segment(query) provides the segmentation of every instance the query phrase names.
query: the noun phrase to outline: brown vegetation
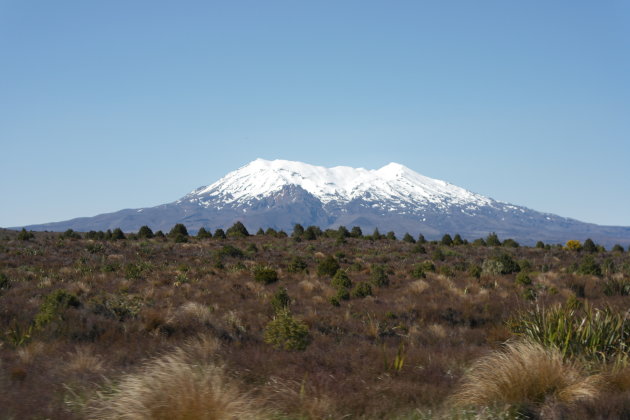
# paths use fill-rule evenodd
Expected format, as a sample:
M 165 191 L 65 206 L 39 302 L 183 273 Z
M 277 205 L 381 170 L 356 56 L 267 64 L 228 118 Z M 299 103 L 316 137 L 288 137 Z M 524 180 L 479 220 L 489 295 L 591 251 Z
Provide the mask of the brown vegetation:
M 578 418 L 621 418 L 630 416 L 628 352 L 630 253 L 568 249 L 562 246 L 523 247 L 428 243 L 359 237 L 340 237 L 334 232 L 317 233 L 312 238 L 287 237 L 273 231 L 253 236 L 236 235 L 195 238 L 180 234 L 170 238 L 87 239 L 76 234 L 38 233 L 24 241 L 17 232 L 0 231 L 0 418 L 21 419 L 138 418 L 384 419 L 467 418 L 483 417 Z M 589 320 L 537 333 L 547 319 L 561 321 L 575 314 Z M 575 328 L 588 342 L 556 347 L 555 330 L 572 339 Z M 604 322 L 615 334 L 595 334 Z

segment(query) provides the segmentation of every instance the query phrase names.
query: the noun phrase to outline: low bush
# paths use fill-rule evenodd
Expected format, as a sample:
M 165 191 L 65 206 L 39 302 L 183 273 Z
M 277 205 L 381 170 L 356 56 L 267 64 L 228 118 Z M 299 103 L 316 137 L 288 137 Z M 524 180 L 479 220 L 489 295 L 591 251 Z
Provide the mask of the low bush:
M 254 280 L 260 283 L 266 284 L 270 284 L 278 281 L 278 275 L 277 271 L 272 268 L 267 266 L 263 266 L 259 265 L 259 266 L 254 267 L 253 272 Z
M 287 308 L 276 313 L 273 319 L 266 325 L 264 333 L 264 341 L 278 349 L 291 350 L 305 350 L 310 341 L 309 331 L 307 325 L 294 318 Z
M 352 286 L 352 282 L 347 273 L 343 269 L 339 269 L 332 278 L 331 283 L 332 286 L 338 289 L 343 288 L 348 289 Z
M 274 294 L 271 299 L 271 305 L 275 312 L 279 312 L 288 308 L 291 302 L 291 298 L 289 296 L 287 289 L 284 287 L 280 287 Z
M 370 284 L 366 282 L 360 282 L 355 285 L 355 286 L 350 293 L 351 296 L 355 298 L 362 298 L 373 295 L 372 294 L 372 288 Z
M 385 266 L 378 264 L 371 266 L 370 273 L 370 281 L 374 286 L 381 287 L 389 285 L 389 277 Z
M 304 259 L 298 256 L 293 256 L 287 266 L 287 271 L 291 272 L 292 273 L 298 273 L 304 271 L 308 266 Z
M 59 321 L 63 319 L 63 314 L 66 309 L 70 307 L 77 307 L 81 304 L 79 300 L 74 294 L 62 289 L 58 289 L 46 296 L 34 320 L 35 327 L 40 330 L 53 321 Z
M 337 260 L 332 256 L 327 256 L 318 264 L 317 271 L 318 276 L 322 277 L 327 276 L 334 276 L 337 271 L 339 270 L 340 266 Z

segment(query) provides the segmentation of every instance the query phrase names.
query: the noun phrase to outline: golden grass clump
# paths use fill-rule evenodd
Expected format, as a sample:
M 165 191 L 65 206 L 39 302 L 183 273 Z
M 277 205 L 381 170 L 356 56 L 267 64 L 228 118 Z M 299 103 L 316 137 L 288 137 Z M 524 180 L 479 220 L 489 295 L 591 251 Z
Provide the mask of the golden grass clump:
M 262 418 L 260 411 L 253 407 L 252 399 L 240 392 L 237 386 L 226 375 L 222 366 L 213 361 L 213 354 L 218 345 L 210 340 L 201 340 L 148 362 L 137 372 L 125 375 L 118 382 L 114 382 L 109 391 L 101 392 L 87 404 L 87 418 L 94 419 L 165 420 L 216 420 L 257 419 Z
M 594 399 L 601 393 L 601 379 L 598 375 L 585 378 L 575 366 L 564 361 L 560 352 L 552 348 L 546 348 L 539 344 L 529 341 L 508 342 L 501 351 L 496 351 L 474 363 L 470 371 L 465 375 L 459 391 L 453 396 L 453 402 L 458 406 L 488 407 L 502 405 L 536 407 L 553 400 L 565 404 L 571 404 L 580 401 Z

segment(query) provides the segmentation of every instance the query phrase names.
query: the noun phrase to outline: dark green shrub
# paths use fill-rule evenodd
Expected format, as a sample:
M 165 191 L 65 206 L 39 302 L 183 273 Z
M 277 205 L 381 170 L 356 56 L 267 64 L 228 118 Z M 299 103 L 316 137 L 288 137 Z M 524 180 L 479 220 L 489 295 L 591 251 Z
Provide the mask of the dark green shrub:
M 501 242 L 499 239 L 497 234 L 493 232 L 488 235 L 485 241 L 486 245 L 489 246 L 501 246 Z
M 583 258 L 577 269 L 577 273 L 586 275 L 590 275 L 601 276 L 602 274 L 601 266 L 598 264 L 592 256 L 588 255 Z
M 350 235 L 351 237 L 356 238 L 361 238 L 363 235 L 361 228 L 358 226 L 354 226 L 351 230 Z
M 350 290 L 347 288 L 339 288 L 335 296 L 338 300 L 349 300 L 350 298 Z
M 0 273 L 0 290 L 4 290 L 9 289 L 11 285 L 10 282 L 9 278 L 4 273 Z
M 351 287 L 352 286 L 352 282 L 347 274 L 344 270 L 340 269 L 338 269 L 331 281 L 331 285 L 336 288 L 343 288 L 347 289 Z
M 169 237 L 174 238 L 177 236 L 182 236 L 186 237 L 189 236 L 186 226 L 183 224 L 179 223 L 175 225 L 174 225 L 172 229 L 170 231 L 168 235 Z
M 453 236 L 452 245 L 458 246 L 464 244 L 464 242 L 460 235 L 461 234 L 455 234 L 454 238 Z
M 411 273 L 410 273 L 413 278 L 417 278 L 418 279 L 427 277 L 426 276 L 426 275 L 423 264 L 415 264 L 412 268 Z
M 259 228 L 256 233 L 256 236 L 264 236 L 265 234 L 264 230 L 261 228 Z
M 293 230 L 291 237 L 294 238 L 300 238 L 303 236 L 304 232 L 304 227 L 300 224 L 295 224 Z
M 137 234 L 138 238 L 147 239 L 153 238 L 154 234 L 150 227 L 146 225 L 144 225 L 139 229 Z
M 448 234 L 445 234 L 442 238 L 441 240 L 441 244 L 445 246 L 449 246 L 453 245 L 453 241 L 452 237 Z
M 486 241 L 482 238 L 477 238 L 479 239 L 475 239 L 472 244 L 474 246 L 487 246 Z
M 177 234 L 173 236 L 171 236 L 171 237 L 175 243 L 187 243 L 188 241 L 188 236 L 185 236 L 181 234 Z
M 523 286 L 528 286 L 532 284 L 532 280 L 526 272 L 519 272 L 517 275 L 515 280 L 517 284 L 519 284 Z
M 250 235 L 248 231 L 242 222 L 238 221 L 237 222 L 233 224 L 230 228 L 227 229 L 226 234 L 227 237 L 236 238 L 246 237 Z
M 535 247 L 539 249 L 543 249 L 545 248 L 545 244 L 541 241 L 537 241 L 537 242 L 535 246 Z
M 482 267 L 476 264 L 471 264 L 468 269 L 467 271 L 468 275 L 474 278 L 478 279 L 481 277 L 482 271 Z
M 391 240 L 396 240 L 395 232 L 391 231 L 388 231 L 386 235 L 386 239 Z
M 111 239 L 114 240 L 122 240 L 126 239 L 126 238 L 123 232 L 120 228 L 116 228 L 112 233 Z
M 435 264 L 430 260 L 425 260 L 425 261 L 421 263 L 421 265 L 422 269 L 426 272 L 435 272 L 436 270 Z
M 501 268 L 500 273 L 503 274 L 509 274 L 521 271 L 519 264 L 507 253 L 503 253 L 496 258 L 496 261 L 501 264 Z
M 584 242 L 582 246 L 582 251 L 586 252 L 587 253 L 594 253 L 598 252 L 598 248 L 591 238 L 587 238 Z
M 289 297 L 287 289 L 284 287 L 280 287 L 274 294 L 271 299 L 271 305 L 275 312 L 279 312 L 288 308 L 291 302 L 291 298 Z
M 336 259 L 332 256 L 327 256 L 318 264 L 317 271 L 318 276 L 322 277 L 325 276 L 334 276 L 338 269 L 339 270 L 340 266 Z
M 199 239 L 208 239 L 212 238 L 212 234 L 207 230 L 203 227 L 201 227 L 198 231 L 196 237 Z
M 80 306 L 80 301 L 76 296 L 62 289 L 57 289 L 45 297 L 44 301 L 34 319 L 35 328 L 41 329 L 53 321 L 59 321 L 63 319 L 63 314 L 66 309 L 70 307 L 76 307 Z
M 389 278 L 386 267 L 382 265 L 375 264 L 371 266 L 370 273 L 370 281 L 374 286 L 381 287 L 389 285 Z
M 348 230 L 345 226 L 339 226 L 339 228 L 337 229 L 339 237 L 341 237 L 346 238 L 351 236 L 349 231 Z
M 611 251 L 614 252 L 622 253 L 624 252 L 624 248 L 619 244 L 615 244 L 612 248 Z
M 415 243 L 416 241 L 409 233 L 405 233 L 402 240 L 405 242 L 411 243 Z
M 521 245 L 518 242 L 513 239 L 509 238 L 505 240 L 504 241 L 502 245 L 505 247 L 517 248 Z
M 259 266 L 254 267 L 253 272 L 254 280 L 260 283 L 266 284 L 270 284 L 278 281 L 278 275 L 277 271 L 270 267 L 266 266 Z
M 214 235 L 212 236 L 216 239 L 226 239 L 226 235 L 223 229 L 219 228 L 217 230 L 216 228 Z
M 264 341 L 269 344 L 278 349 L 282 349 L 290 351 L 296 350 L 298 351 L 305 350 L 310 341 L 308 326 L 294 318 L 288 310 L 284 309 L 276 313 L 273 319 L 266 325 L 264 333 Z
M 432 253 L 432 259 L 438 261 L 444 261 L 446 257 L 442 249 L 438 248 Z
M 416 243 L 412 250 L 415 253 L 426 254 L 426 250 L 424 246 L 419 243 Z
M 329 300 L 332 305 L 336 307 L 339 307 L 340 305 L 340 301 L 338 297 L 336 296 L 332 296 Z
M 28 231 L 27 232 L 25 228 L 22 228 L 22 229 L 18 235 L 18 240 L 27 241 L 34 238 L 34 234 L 32 232 Z
M 242 250 L 232 245 L 229 244 L 224 246 L 215 252 L 217 256 L 221 257 L 244 258 L 245 254 Z
M 303 239 L 308 240 L 314 240 L 323 235 L 323 233 L 319 227 L 315 226 L 308 226 L 304 232 L 302 236 Z
M 105 235 L 103 231 L 97 231 L 91 230 L 85 234 L 85 238 L 87 239 L 96 240 L 103 240 L 105 237 Z
M 68 239 L 81 239 L 81 235 L 77 232 L 73 231 L 73 229 L 68 229 L 60 235 L 61 238 Z M 119 238 L 112 238 L 115 239 L 121 239 Z M 124 234 L 123 237 L 122 239 L 124 239 Z
M 372 288 L 370 284 L 366 282 L 360 282 L 355 285 L 355 286 L 350 293 L 352 297 L 357 298 L 362 298 L 373 295 L 372 294 Z
M 528 272 L 532 271 L 532 264 L 526 259 L 525 259 L 517 261 L 520 268 L 520 271 Z
M 308 266 L 306 262 L 301 257 L 297 256 L 293 256 L 290 261 L 287 267 L 287 271 L 292 273 L 296 273 L 304 271 Z

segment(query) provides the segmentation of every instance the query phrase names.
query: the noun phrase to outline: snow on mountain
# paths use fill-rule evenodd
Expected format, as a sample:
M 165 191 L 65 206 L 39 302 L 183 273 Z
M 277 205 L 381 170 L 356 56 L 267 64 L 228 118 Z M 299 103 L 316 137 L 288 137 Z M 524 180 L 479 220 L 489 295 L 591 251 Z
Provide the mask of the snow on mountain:
M 479 206 L 492 205 L 493 200 L 442 181 L 426 177 L 400 164 L 391 163 L 377 170 L 371 170 L 342 166 L 327 168 L 294 161 L 257 159 L 208 186 L 195 190 L 182 199 L 206 206 L 219 200 L 226 204 L 244 204 L 252 200 L 271 195 L 285 187 L 291 185 L 300 187 L 321 201 L 324 205 L 334 202 L 344 204 L 357 199 L 388 203 L 397 207 L 416 207 L 431 204 L 441 207 L 452 205 L 468 206 L 472 209 Z

